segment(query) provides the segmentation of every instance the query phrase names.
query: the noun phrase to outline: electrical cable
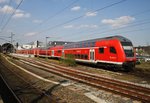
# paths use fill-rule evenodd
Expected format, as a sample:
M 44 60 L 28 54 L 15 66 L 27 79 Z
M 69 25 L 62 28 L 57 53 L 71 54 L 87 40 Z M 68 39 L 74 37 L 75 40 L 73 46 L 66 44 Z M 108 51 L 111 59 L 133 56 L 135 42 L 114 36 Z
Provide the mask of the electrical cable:
M 132 27 L 141 26 L 142 25 L 149 24 L 150 22 L 149 20 L 148 22 L 144 22 L 137 24 L 132 25 L 120 28 L 108 30 L 104 30 L 106 31 L 92 33 L 92 35 L 98 34 L 96 35 L 101 34 L 110 32 L 114 31 L 112 32 L 116 31 L 127 28 Z M 91 34 L 87 35 L 85 36 L 87 37 L 91 35 Z M 81 39 L 81 36 L 80 37 Z
M 72 2 L 68 5 L 59 11 L 54 14 L 55 15 L 50 16 L 41 23 L 38 25 L 36 26 L 42 26 L 43 24 L 47 24 L 45 23 L 52 19 L 58 15 L 63 12 L 71 6 L 79 1 L 80 0 L 76 0 Z M 37 28 L 37 27 L 34 28 L 30 30 L 33 30 Z
M 84 15 L 86 14 L 82 15 L 78 17 L 72 19 L 64 22 L 56 25 L 52 27 L 46 29 L 36 33 L 36 35 L 47 31 L 58 27 L 66 24 L 74 21 L 79 19 L 86 16 Z M 128 0 L 121 0 L 117 2 L 111 4 L 98 9 L 93 11 L 93 12 L 98 11 L 100 11 L 113 6 L 124 2 Z M 76 0 L 75 2 L 77 2 Z M 74 3 L 74 2 L 73 1 L 73 3 Z M 68 5 L 68 7 L 69 7 L 69 6 Z
M 86 16 L 86 14 L 79 16 L 70 20 L 64 22 L 56 25 L 52 27 L 48 28 L 37 33 L 38 34 L 51 30 L 63 25 L 68 24 L 66 23 L 70 23 L 79 19 L 81 19 L 81 18 Z M 103 7 L 99 9 L 92 11 L 94 12 L 98 12 L 105 9 L 113 6 L 124 2 L 127 0 L 122 0 L 117 2 L 116 2 L 109 5 Z
M 6 12 L 2 17 L 2 19 L 0 25 L 0 27 L 3 23 L 6 16 L 7 11 L 8 13 L 8 8 L 7 6 Z M 8 6 L 10 6 L 12 2 L 12 0 L 10 0 L 8 4 Z
M 46 31 L 51 30 L 58 27 L 68 23 L 72 22 L 81 18 L 85 16 L 86 15 L 82 15 L 82 16 L 77 17 L 63 23 L 58 24 L 45 30 L 43 30 L 39 32 L 38 33 L 38 34 Z M 138 26 L 150 23 L 148 22 L 144 22 L 140 24 L 131 25 L 133 26 L 129 25 L 131 26 L 125 26 L 127 27 L 131 27 Z M 150 10 L 146 10 L 132 15 L 133 16 L 143 14 L 150 11 Z M 109 32 L 114 31 L 114 29 L 112 30 L 103 31 L 105 34 L 105 32 Z M 104 10 L 102 9 L 107 8 L 107 6 L 100 9 L 96 9 L 99 10 Z M 119 28 L 118 30 L 121 29 L 122 29 L 124 28 Z M 97 10 L 93 11 L 93 12 L 97 12 L 95 11 Z M 121 0 L 123 1 L 125 0 Z M 96 32 L 95 34 L 97 34 Z M 121 1 L 120 0 L 120 2 L 121 2 Z M 109 6 L 108 5 L 108 7 L 109 7 Z M 139 30 L 140 30 L 140 29 L 139 28 Z M 100 33 L 101 33 L 101 32 L 100 31 Z M 92 33 L 92 35 L 93 35 L 93 34 Z M 116 30 L 116 31 L 117 31 L 117 30 Z
M 39 25 L 41 25 L 45 23 L 56 16 L 63 12 L 67 9 L 74 4 L 80 0 L 76 0 L 72 2 L 61 10 L 57 12 L 53 15 L 49 17 L 43 22 Z
M 125 25 L 129 25 L 129 27 L 132 27 L 139 25 L 139 23 L 142 23 L 142 25 L 145 25 L 143 23 L 148 24 L 146 23 L 148 22 L 149 24 L 149 21 L 150 19 L 145 19 L 135 22 L 130 23 L 122 25 L 124 27 L 118 28 L 116 30 L 119 29 L 117 30 L 127 28 L 128 26 Z M 83 33 L 84 31 L 82 31 L 72 34 L 71 38 L 72 37 L 77 36 L 75 34 Z M 85 31 L 86 32 L 88 32 L 89 33 L 90 31 L 93 36 L 93 32 L 96 30 L 89 30 Z M 101 25 L 98 27 L 105 27 L 107 25 Z M 115 30 L 115 29 L 111 30 L 110 32 Z M 105 30 L 107 31 L 103 31 L 106 32 L 110 30 Z M 67 37 L 71 37 L 69 36 L 64 36 Z M 95 34 L 96 34 L 96 33 L 95 32 Z M 70 34 L 69 33 L 69 35 L 70 35 Z
M 16 7 L 14 11 L 9 18 L 2 28 L 1 31 L 3 31 L 8 24 L 12 17 L 15 13 L 16 11 L 22 3 L 24 1 L 22 0 L 21 0 L 17 7 Z
M 5 41 L 9 42 L 11 42 L 3 38 L 0 38 L 0 39 Z

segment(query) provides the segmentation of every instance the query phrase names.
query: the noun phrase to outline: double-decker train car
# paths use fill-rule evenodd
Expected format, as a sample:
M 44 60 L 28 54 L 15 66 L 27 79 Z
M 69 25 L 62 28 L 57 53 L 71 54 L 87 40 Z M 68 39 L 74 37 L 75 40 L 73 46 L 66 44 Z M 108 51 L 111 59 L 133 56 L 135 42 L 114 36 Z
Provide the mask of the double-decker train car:
M 63 54 L 62 53 L 63 47 L 65 46 L 53 46 L 55 47 L 51 47 L 49 50 L 49 55 L 52 57 L 61 58 Z
M 131 41 L 128 39 L 124 37 L 120 36 L 110 36 L 112 37 L 101 38 L 77 42 L 66 44 L 62 46 L 58 46 L 50 47 L 49 49 L 45 50 L 34 49 L 34 55 L 39 55 L 37 56 L 43 55 L 51 57 L 57 57 L 59 58 L 64 57 L 64 58 L 68 56 L 66 55 L 73 55 L 73 56 L 76 61 L 89 63 L 93 63 L 98 65 L 102 65 L 107 66 L 115 68 L 113 69 L 123 68 L 126 70 L 130 70 L 133 68 L 134 68 L 136 60 L 135 55 L 134 49 Z
M 120 36 L 113 36 L 111 37 L 102 38 L 96 39 L 83 41 L 69 44 L 65 45 L 64 46 L 63 50 L 65 55 L 70 54 L 74 55 L 75 59 L 75 60 L 79 61 L 92 63 L 99 64 L 103 65 L 108 66 L 114 67 L 114 69 L 120 67 L 127 69 L 125 70 L 134 68 L 136 59 L 134 51 L 133 46 L 130 40 L 124 37 Z

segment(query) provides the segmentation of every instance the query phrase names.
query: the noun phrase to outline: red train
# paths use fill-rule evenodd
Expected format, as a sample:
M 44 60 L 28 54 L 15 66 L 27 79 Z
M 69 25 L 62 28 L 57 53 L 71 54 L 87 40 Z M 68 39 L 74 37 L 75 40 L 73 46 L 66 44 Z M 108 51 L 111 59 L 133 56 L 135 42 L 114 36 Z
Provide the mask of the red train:
M 99 65 L 110 66 L 114 68 L 114 69 L 123 68 L 126 70 L 130 70 L 134 68 L 135 66 L 136 59 L 135 54 L 135 52 L 133 48 L 132 42 L 128 39 L 124 37 L 120 36 L 110 36 L 112 37 L 101 38 L 90 40 L 83 41 L 79 42 L 71 43 L 60 46 L 54 46 L 47 49 L 36 48 L 28 50 L 18 50 L 17 53 L 26 54 L 32 54 L 36 56 L 40 56 L 57 57 L 59 58 L 64 57 L 64 58 L 68 55 L 73 55 L 76 61 L 82 62 L 93 63 Z

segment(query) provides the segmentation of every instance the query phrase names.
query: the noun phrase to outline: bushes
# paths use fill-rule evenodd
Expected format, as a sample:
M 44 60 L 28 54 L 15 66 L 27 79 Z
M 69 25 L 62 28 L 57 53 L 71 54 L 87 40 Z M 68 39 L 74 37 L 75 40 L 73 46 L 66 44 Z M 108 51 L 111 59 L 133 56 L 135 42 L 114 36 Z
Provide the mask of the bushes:
M 60 60 L 60 62 L 66 64 L 68 66 L 76 66 L 76 64 L 75 60 L 74 55 L 70 54 L 67 54 L 65 58 L 64 60 L 64 58 Z

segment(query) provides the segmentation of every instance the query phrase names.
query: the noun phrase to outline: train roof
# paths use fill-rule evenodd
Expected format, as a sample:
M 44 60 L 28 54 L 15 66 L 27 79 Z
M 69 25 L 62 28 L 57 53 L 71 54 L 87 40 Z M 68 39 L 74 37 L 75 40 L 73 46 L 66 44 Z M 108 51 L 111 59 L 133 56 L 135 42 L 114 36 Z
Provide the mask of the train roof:
M 80 42 L 94 42 L 102 40 L 106 40 L 117 39 L 122 42 L 132 42 L 130 40 L 122 36 L 120 36 L 116 35 L 118 36 L 113 36 L 101 38 L 91 39 L 92 40 L 79 41 Z
M 117 39 L 122 42 L 132 42 L 130 40 L 122 36 L 120 36 L 116 35 L 118 36 L 113 36 L 101 38 L 99 38 L 88 40 L 81 41 L 77 42 L 71 43 L 70 44 L 82 43 L 90 42 L 94 42 L 102 40 L 106 40 Z M 69 45 L 69 44 L 65 44 L 65 45 Z
M 101 38 L 99 38 L 88 40 L 81 41 L 67 44 L 64 45 L 64 48 L 69 48 L 77 44 L 91 43 L 90 44 L 92 45 L 89 45 L 94 47 L 95 45 L 96 40 L 97 41 L 106 40 L 117 39 L 121 42 L 132 42 L 130 40 L 122 36 L 120 36 L 116 35 L 118 36 L 113 36 Z M 78 46 L 76 47 L 82 47 L 80 46 L 82 45 Z

